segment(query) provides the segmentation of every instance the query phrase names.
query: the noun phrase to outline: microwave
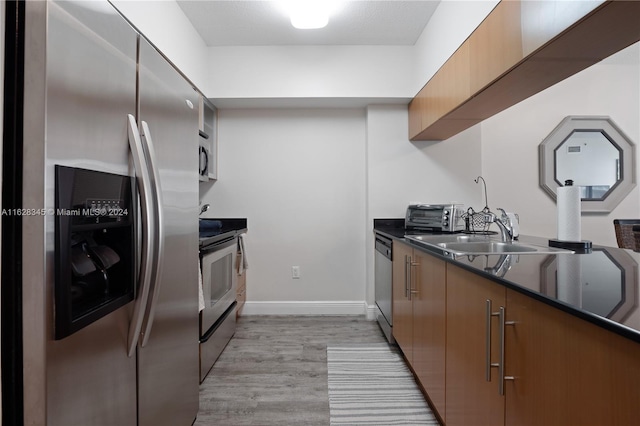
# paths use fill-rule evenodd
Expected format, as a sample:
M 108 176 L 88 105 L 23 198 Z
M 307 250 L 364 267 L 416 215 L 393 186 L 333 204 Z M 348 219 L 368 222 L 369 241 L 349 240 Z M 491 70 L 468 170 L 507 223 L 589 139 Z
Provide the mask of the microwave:
M 200 144 L 199 147 L 199 175 L 200 181 L 208 181 L 210 178 L 210 173 L 212 164 L 211 159 L 211 153 L 207 146 Z
M 405 229 L 410 230 L 422 230 L 434 232 L 457 232 L 465 230 L 465 225 L 462 216 L 465 211 L 464 205 L 452 203 L 448 204 L 431 204 L 421 203 L 419 204 L 412 204 L 407 207 L 405 219 Z
M 200 181 L 207 181 L 211 179 L 217 179 L 217 132 L 216 130 L 217 110 L 202 94 L 200 97 L 199 112 L 199 175 Z

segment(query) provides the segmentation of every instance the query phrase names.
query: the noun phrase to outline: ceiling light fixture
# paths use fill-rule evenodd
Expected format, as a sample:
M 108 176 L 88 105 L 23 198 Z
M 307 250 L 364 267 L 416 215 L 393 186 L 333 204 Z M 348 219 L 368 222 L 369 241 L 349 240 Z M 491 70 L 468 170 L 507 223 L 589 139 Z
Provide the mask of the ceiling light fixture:
M 302 29 L 317 29 L 325 27 L 328 23 L 330 14 L 336 10 L 338 1 L 320 0 L 290 0 L 288 1 L 283 1 L 282 5 L 289 15 L 291 23 L 295 28 Z

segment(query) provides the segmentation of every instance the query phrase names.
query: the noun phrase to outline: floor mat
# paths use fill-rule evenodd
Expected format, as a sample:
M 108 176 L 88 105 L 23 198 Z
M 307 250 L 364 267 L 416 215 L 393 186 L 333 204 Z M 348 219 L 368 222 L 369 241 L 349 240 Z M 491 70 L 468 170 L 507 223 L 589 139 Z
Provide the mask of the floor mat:
M 426 402 L 411 373 L 398 351 L 386 344 L 369 344 L 365 345 L 336 345 L 327 347 L 328 378 L 330 413 L 331 426 L 352 425 L 435 425 L 439 424 Z

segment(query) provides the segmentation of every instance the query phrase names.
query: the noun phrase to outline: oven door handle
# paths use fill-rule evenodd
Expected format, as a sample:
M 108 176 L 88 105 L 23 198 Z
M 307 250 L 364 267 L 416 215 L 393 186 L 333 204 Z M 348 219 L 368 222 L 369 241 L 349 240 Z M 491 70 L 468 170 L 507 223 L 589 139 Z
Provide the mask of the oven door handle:
M 143 326 L 141 347 L 145 347 L 148 342 L 153 323 L 160 287 L 160 277 L 162 272 L 162 268 L 164 255 L 164 221 L 162 195 L 158 165 L 156 158 L 154 145 L 147 121 L 142 121 L 142 138 L 143 146 L 146 152 L 148 165 L 154 198 L 154 203 L 156 208 L 154 257 L 152 278 L 147 305 L 147 310 Z
M 142 235 L 141 250 L 141 262 L 138 280 L 139 285 L 132 318 L 129 325 L 127 351 L 129 358 L 133 355 L 137 346 L 148 299 L 152 275 L 151 270 L 153 262 L 153 235 L 152 230 L 155 226 L 154 219 L 154 207 L 152 201 L 152 191 L 148 168 L 146 163 L 139 130 L 133 115 L 129 114 L 127 118 L 128 126 L 128 138 L 136 175 L 136 181 L 140 198 Z

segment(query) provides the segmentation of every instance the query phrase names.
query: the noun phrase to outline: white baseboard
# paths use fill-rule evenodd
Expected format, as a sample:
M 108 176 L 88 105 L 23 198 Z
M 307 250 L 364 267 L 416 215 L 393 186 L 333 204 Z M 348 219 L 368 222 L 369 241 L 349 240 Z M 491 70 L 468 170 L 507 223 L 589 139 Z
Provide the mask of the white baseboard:
M 375 319 L 375 315 L 371 316 L 371 307 L 365 301 L 247 301 L 244 306 L 242 312 L 242 316 L 261 315 L 363 315 L 370 319 Z
M 374 305 L 367 305 L 366 308 L 366 316 L 368 320 L 373 321 L 377 319 L 378 308 L 376 304 L 372 304 Z

